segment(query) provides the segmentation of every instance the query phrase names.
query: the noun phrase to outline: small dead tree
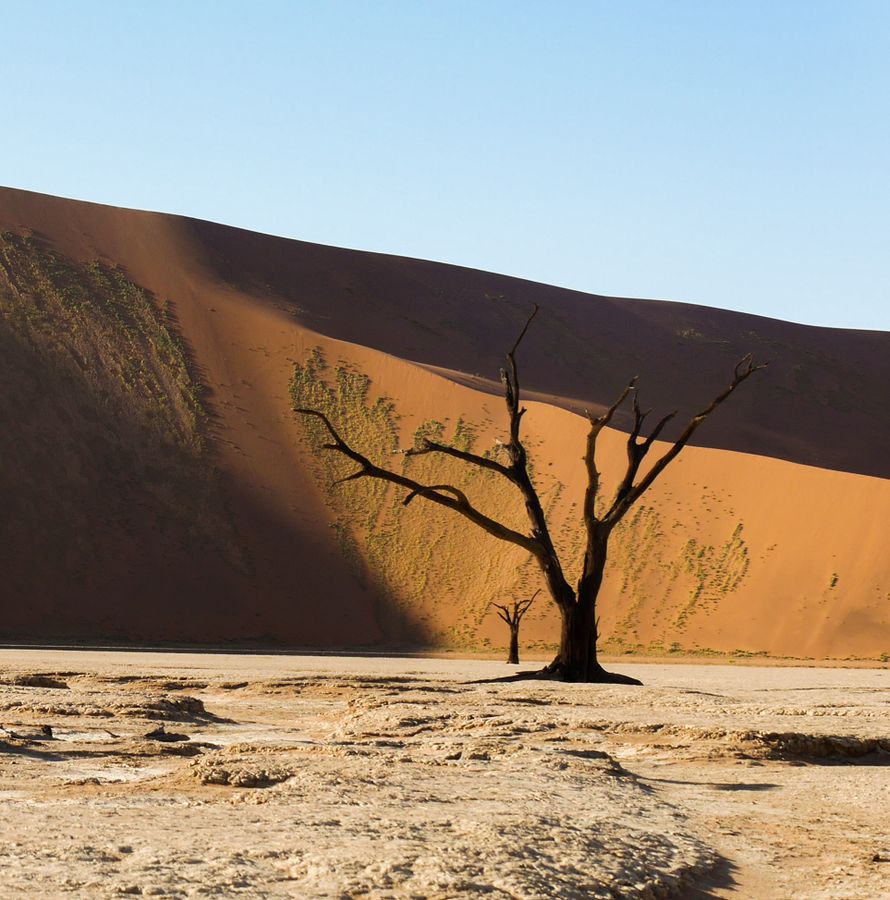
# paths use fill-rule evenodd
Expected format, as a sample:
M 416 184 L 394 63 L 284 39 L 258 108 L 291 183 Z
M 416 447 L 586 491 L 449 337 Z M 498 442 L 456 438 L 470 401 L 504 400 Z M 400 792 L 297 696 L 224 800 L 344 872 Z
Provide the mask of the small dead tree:
M 536 305 L 507 356 L 507 365 L 500 371 L 509 423 L 509 439 L 503 444 L 507 463 L 424 438 L 419 446 L 405 451 L 408 457 L 433 453 L 454 457 L 470 465 L 496 473 L 514 485 L 522 497 L 530 526 L 530 533 L 514 530 L 477 509 L 462 490 L 450 484 L 423 484 L 403 474 L 380 467 L 349 445 L 322 411 L 295 407 L 295 413 L 320 420 L 331 439 L 321 446 L 356 462 L 357 470 L 334 483 L 338 484 L 369 477 L 386 481 L 408 491 L 402 503 L 406 506 L 419 497 L 452 510 L 494 537 L 523 548 L 534 557 L 561 617 L 560 650 L 551 664 L 536 674 L 569 681 L 640 684 L 639 680 L 606 671 L 597 660 L 597 600 L 602 585 L 610 536 L 628 511 L 684 448 L 698 428 L 742 383 L 766 364 L 755 365 L 749 353 L 735 367 L 730 384 L 688 422 L 680 435 L 641 477 L 640 466 L 669 422 L 676 416 L 676 410 L 660 419 L 645 438 L 640 435 L 650 411 L 641 411 L 634 377 L 614 403 L 598 416 L 587 413 L 590 425 L 584 458 L 588 480 L 582 508 L 585 550 L 581 573 L 574 588 L 569 582 L 551 536 L 539 496 L 529 474 L 527 452 L 521 438 L 522 419 L 526 410 L 520 403 L 520 386 L 516 353 L 539 309 Z M 632 397 L 633 424 L 627 439 L 627 467 L 613 498 L 603 512 L 597 512 L 596 503 L 600 490 L 600 477 L 595 458 L 598 437 L 627 398 Z
M 493 603 L 499 617 L 508 625 L 510 633 L 510 640 L 507 664 L 519 664 L 519 632 L 521 620 L 532 604 L 536 596 L 540 593 L 540 589 L 533 594 L 531 598 L 514 601 L 511 608 L 506 605 Z

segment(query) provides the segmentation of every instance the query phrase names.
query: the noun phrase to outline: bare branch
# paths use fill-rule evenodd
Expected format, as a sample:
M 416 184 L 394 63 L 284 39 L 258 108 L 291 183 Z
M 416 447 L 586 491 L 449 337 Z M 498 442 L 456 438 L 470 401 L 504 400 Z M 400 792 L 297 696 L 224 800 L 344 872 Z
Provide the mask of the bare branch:
M 734 381 L 740 383 L 756 371 L 766 368 L 768 363 L 753 364 L 753 353 L 747 353 L 739 362 L 736 366 L 734 372 Z M 737 385 L 733 384 L 729 390 L 731 391 Z
M 616 401 L 600 416 L 596 417 L 588 413 L 588 417 L 592 425 L 599 431 L 610 422 L 618 408 L 622 405 L 627 396 L 635 389 L 639 376 L 634 376 Z
M 375 465 L 366 457 L 353 448 L 343 439 L 325 414 L 317 410 L 306 408 L 295 408 L 294 412 L 321 420 L 334 442 L 323 445 L 323 449 L 334 450 L 360 465 L 360 470 L 340 481 L 356 480 L 361 477 L 371 477 L 392 483 L 409 491 L 408 502 L 416 495 L 459 513 L 493 536 L 520 546 L 541 560 L 547 551 L 539 540 L 511 529 L 481 512 L 472 505 L 464 493 L 451 485 L 425 485 L 415 480 Z
M 521 440 L 521 422 L 526 410 L 520 407 L 520 385 L 516 360 L 516 353 L 539 309 L 536 303 L 507 356 L 507 366 L 500 371 L 509 420 L 510 440 L 504 445 L 509 457 L 511 478 L 521 491 L 533 536 L 543 551 L 537 557 L 555 602 L 567 608 L 573 601 L 573 593 L 564 575 L 558 554 L 552 540 L 540 500 L 528 473 L 527 452 Z
M 460 503 L 469 505 L 468 499 L 464 493 L 453 486 L 445 484 L 436 484 L 438 485 L 423 486 L 410 492 L 401 503 L 406 507 L 416 496 L 427 496 L 431 492 L 441 491 L 452 494 Z
M 533 603 L 536 597 L 541 592 L 539 588 L 530 598 L 514 603 L 514 615 L 516 623 L 520 622 Z
M 599 492 L 600 476 L 596 466 L 596 445 L 600 432 L 611 420 L 618 409 L 635 389 L 638 376 L 634 376 L 615 402 L 599 418 L 587 413 L 591 424 L 588 434 L 584 460 L 588 477 L 588 481 L 582 509 L 582 515 L 588 537 L 588 558 L 599 521 L 596 515 L 596 500 Z M 637 413 L 635 420 L 637 431 L 641 423 L 636 421 L 640 417 Z M 635 397 L 635 412 L 639 410 Z
M 317 410 L 305 408 L 294 408 L 294 412 L 304 415 L 315 417 L 322 421 L 330 435 L 335 441 L 334 445 L 324 445 L 325 450 L 329 448 L 334 449 L 346 446 L 325 414 Z
M 364 470 L 360 470 L 344 477 L 336 480 L 331 483 L 331 486 L 337 486 L 344 483 L 362 478 L 367 476 L 367 474 Z M 336 449 L 334 445 L 325 445 L 325 449 Z
M 534 304 L 533 309 L 524 326 L 508 354 L 508 357 L 513 357 L 526 334 L 532 322 L 538 313 L 540 308 L 539 304 Z
M 515 342 L 513 346 L 507 355 L 508 369 L 501 369 L 501 379 L 505 386 L 505 394 L 510 415 L 511 433 L 511 442 L 515 444 L 519 439 L 519 421 L 526 410 L 519 410 L 520 388 L 515 355 L 531 324 L 538 313 L 540 308 L 538 304 L 534 304 L 533 309 Z
M 612 527 L 625 515 L 627 511 L 652 484 L 680 452 L 703 422 L 729 397 L 734 390 L 755 372 L 766 367 L 766 363 L 754 364 L 753 355 L 749 353 L 736 364 L 730 385 L 713 399 L 709 405 L 690 419 L 680 436 L 674 443 L 652 467 L 636 486 L 622 484 L 626 489 L 621 496 L 616 495 L 616 499 L 604 520 Z M 658 423 L 652 435 L 642 444 L 635 446 L 643 448 L 641 459 L 648 451 L 654 440 L 674 414 L 670 414 Z
M 519 600 L 513 602 L 512 608 L 502 604 L 492 603 L 491 605 L 498 611 L 498 615 L 512 628 L 517 627 L 537 596 L 541 592 L 539 588 L 530 598 Z
M 664 416 L 656 425 L 645 441 L 648 450 L 661 433 L 666 425 L 678 414 L 676 410 Z
M 635 391 L 633 400 L 634 412 L 634 424 L 630 433 L 627 438 L 627 456 L 628 460 L 625 473 L 617 488 L 611 505 L 603 520 L 608 520 L 611 515 L 630 493 L 641 464 L 659 435 L 668 422 L 675 416 L 675 412 L 667 415 L 660 420 L 647 438 L 639 441 L 639 436 L 645 419 L 651 411 L 642 412 L 639 405 L 638 395 Z
M 440 453 L 451 456 L 471 464 L 494 471 L 515 482 L 511 469 L 493 459 L 424 438 L 422 447 L 405 450 L 404 456 L 418 456 L 430 453 Z
M 634 423 L 631 431 L 631 435 L 634 440 L 638 438 L 646 417 L 650 414 L 651 410 L 643 412 L 639 404 L 639 393 L 635 390 L 633 394 L 633 401 L 632 401 L 634 416 Z

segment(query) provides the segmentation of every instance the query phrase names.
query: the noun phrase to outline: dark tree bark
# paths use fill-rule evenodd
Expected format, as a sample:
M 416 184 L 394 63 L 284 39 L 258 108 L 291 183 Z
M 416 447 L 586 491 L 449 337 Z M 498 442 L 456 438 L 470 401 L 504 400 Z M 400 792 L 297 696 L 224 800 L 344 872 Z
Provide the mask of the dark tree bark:
M 736 365 L 729 385 L 687 423 L 681 434 L 639 479 L 640 466 L 667 424 L 675 417 L 676 411 L 661 418 L 645 438 L 640 435 L 649 412 L 641 411 L 634 377 L 619 397 L 601 416 L 590 415 L 585 457 L 588 480 L 582 511 L 586 542 L 583 566 L 575 589 L 569 584 L 551 537 L 540 500 L 529 475 L 527 453 L 521 439 L 521 423 L 526 410 L 520 404 L 520 389 L 516 353 L 539 309 L 536 305 L 510 351 L 501 375 L 509 421 L 509 439 L 505 444 L 507 463 L 423 438 L 420 446 L 404 451 L 411 456 L 438 452 L 499 474 L 515 485 L 523 499 L 529 523 L 529 534 L 513 530 L 475 508 L 462 490 L 447 484 L 424 485 L 407 476 L 379 467 L 347 444 L 324 413 L 314 409 L 296 408 L 294 412 L 320 420 L 332 440 L 322 447 L 339 453 L 355 462 L 360 468 L 337 483 L 369 477 L 388 481 L 408 491 L 402 503 L 406 505 L 418 497 L 456 511 L 492 536 L 519 546 L 535 557 L 551 597 L 561 615 L 560 649 L 552 663 L 536 675 L 578 682 L 640 684 L 639 680 L 604 670 L 597 658 L 597 628 L 596 605 L 604 574 L 610 536 L 621 519 L 681 451 L 701 424 L 748 378 L 766 364 L 755 364 L 750 353 Z M 597 514 L 596 503 L 600 488 L 600 475 L 596 466 L 596 448 L 598 436 L 627 398 L 632 397 L 634 420 L 627 442 L 627 467 L 606 513 Z
M 497 611 L 498 616 L 509 626 L 510 639 L 507 664 L 519 664 L 519 633 L 521 620 L 532 604 L 540 589 L 529 598 L 525 600 L 515 601 L 511 607 L 499 604 L 493 604 Z

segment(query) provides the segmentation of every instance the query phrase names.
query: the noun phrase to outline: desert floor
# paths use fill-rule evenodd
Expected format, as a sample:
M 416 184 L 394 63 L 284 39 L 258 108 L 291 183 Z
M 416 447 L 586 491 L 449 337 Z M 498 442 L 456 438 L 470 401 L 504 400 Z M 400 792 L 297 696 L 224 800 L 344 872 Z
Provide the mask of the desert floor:
M 0 896 L 114 895 L 297 897 L 633 897 L 890 898 L 890 669 L 616 664 L 645 681 L 645 688 L 582 686 L 540 682 L 474 683 L 509 671 L 503 663 L 478 660 L 2 650 L 0 665 Z

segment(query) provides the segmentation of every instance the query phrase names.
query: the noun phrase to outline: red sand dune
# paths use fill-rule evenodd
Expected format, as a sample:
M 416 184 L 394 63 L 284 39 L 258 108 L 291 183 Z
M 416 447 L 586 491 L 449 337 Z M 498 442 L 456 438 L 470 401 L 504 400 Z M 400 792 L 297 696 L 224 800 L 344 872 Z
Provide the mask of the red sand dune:
M 705 446 L 688 449 L 617 538 L 602 607 L 602 633 L 612 648 L 742 651 L 798 656 L 879 656 L 890 651 L 890 568 L 884 538 L 890 495 L 890 410 L 885 402 L 890 370 L 890 334 L 813 327 L 682 304 L 592 296 L 457 267 L 290 241 L 189 219 L 95 205 L 0 188 L 0 231 L 28 233 L 66 260 L 114 265 L 174 315 L 210 412 L 210 456 L 219 493 L 201 538 L 180 521 L 161 532 L 154 470 L 120 468 L 113 486 L 100 476 L 105 460 L 74 416 L 68 426 L 75 446 L 59 450 L 74 472 L 89 457 L 97 471 L 78 513 L 63 514 L 58 499 L 32 489 L 0 459 L 0 487 L 32 518 L 4 524 L 3 636 L 8 640 L 108 639 L 318 645 L 502 644 L 505 636 L 487 604 L 537 587 L 537 573 L 520 554 L 415 503 L 396 520 L 394 496 L 348 495 L 333 501 L 291 409 L 288 388 L 293 366 L 318 347 L 334 368 L 338 359 L 370 377 L 372 398 L 387 396 L 396 406 L 401 447 L 418 424 L 438 419 L 449 430 L 461 419 L 475 428 L 478 446 L 491 446 L 504 425 L 495 379 L 500 358 L 533 301 L 543 310 L 522 351 L 522 374 L 532 402 L 526 424 L 539 478 L 567 555 L 574 552 L 584 421 L 577 411 L 610 403 L 630 376 L 639 373 L 644 404 L 689 415 L 725 383 L 736 360 L 749 350 L 772 363 L 698 432 Z M 35 442 L 32 458 L 47 466 L 46 444 L 63 419 L 53 386 L 26 379 L 0 360 L 7 389 L 0 411 L 6 441 Z M 541 602 L 524 623 L 523 639 L 543 645 L 556 639 L 555 618 Z M 479 483 L 480 504 L 519 515 L 499 488 Z M 612 431 L 603 449 L 607 475 L 622 464 L 621 435 Z M 89 533 L 83 547 L 67 540 L 71 530 Z M 388 540 L 374 542 L 369 515 Z

